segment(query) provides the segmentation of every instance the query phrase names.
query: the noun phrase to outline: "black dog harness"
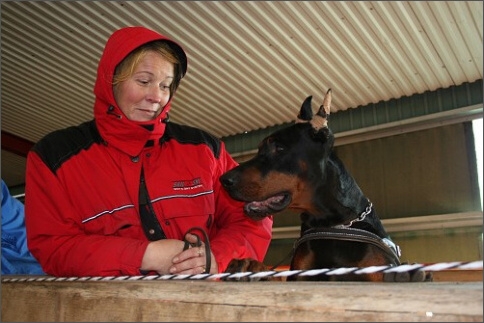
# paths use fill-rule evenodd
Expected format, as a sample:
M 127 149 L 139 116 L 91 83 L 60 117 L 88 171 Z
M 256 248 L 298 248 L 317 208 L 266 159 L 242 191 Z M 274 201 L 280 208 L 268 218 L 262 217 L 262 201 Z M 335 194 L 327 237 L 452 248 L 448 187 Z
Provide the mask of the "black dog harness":
M 387 238 L 382 238 L 370 232 L 364 230 L 352 228 L 341 228 L 331 227 L 329 228 L 313 228 L 306 230 L 303 234 L 295 243 L 292 252 L 294 254 L 299 246 L 303 243 L 310 240 L 318 240 L 322 239 L 335 240 L 341 240 L 368 243 L 373 245 L 379 248 L 391 258 L 394 260 L 395 264 L 400 265 L 400 258 L 401 252 L 399 246 L 389 239 Z
M 352 224 L 355 222 L 363 221 L 366 217 L 366 216 L 372 212 L 372 203 L 368 199 L 368 205 L 364 211 L 355 219 L 346 224 L 342 224 L 327 228 L 312 228 L 305 231 L 302 235 L 295 243 L 294 252 L 300 244 L 308 240 L 321 239 L 326 239 L 343 240 L 367 243 L 370 243 L 380 248 L 394 259 L 396 264 L 400 264 L 399 260 L 401 255 L 400 247 L 388 238 L 382 238 L 370 232 L 361 229 L 351 228 Z
M 290 253 L 281 261 L 276 265 L 271 268 L 274 269 L 282 263 L 282 262 L 290 257 L 292 258 L 301 244 L 310 240 L 317 240 L 321 239 L 332 240 L 341 240 L 365 243 L 369 243 L 379 248 L 391 258 L 395 264 L 400 265 L 400 261 L 401 251 L 400 247 L 388 238 L 382 238 L 375 234 L 361 229 L 351 228 L 352 224 L 355 222 L 363 221 L 367 215 L 371 213 L 372 209 L 372 203 L 368 201 L 369 203 L 364 212 L 363 212 L 355 219 L 346 224 L 337 225 L 332 227 L 325 227 L 311 228 L 303 232 L 300 238 L 296 240 Z

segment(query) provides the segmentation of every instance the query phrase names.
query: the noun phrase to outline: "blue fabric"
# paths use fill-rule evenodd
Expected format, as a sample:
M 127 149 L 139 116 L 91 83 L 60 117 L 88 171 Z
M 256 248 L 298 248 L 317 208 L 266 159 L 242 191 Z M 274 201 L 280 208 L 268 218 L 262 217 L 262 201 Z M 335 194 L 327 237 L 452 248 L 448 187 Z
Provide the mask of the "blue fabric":
M 22 274 L 43 275 L 44 273 L 40 265 L 30 252 L 27 246 L 26 233 L 24 215 L 24 206 L 22 202 L 11 195 L 3 179 L 1 180 L 2 190 L 1 215 L 1 274 Z

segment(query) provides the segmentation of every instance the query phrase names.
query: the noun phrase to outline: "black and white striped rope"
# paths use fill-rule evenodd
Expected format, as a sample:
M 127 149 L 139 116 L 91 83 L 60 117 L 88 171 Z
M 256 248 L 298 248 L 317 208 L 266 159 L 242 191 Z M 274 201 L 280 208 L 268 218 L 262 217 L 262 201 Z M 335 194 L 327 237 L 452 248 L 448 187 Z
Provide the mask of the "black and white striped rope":
M 117 276 L 102 276 L 80 277 L 27 276 L 2 276 L 2 282 L 61 282 L 84 281 L 129 281 L 176 280 L 209 280 L 251 278 L 250 279 L 270 277 L 286 277 L 295 275 L 304 276 L 313 276 L 322 274 L 329 275 L 339 275 L 351 273 L 358 274 L 364 274 L 380 272 L 388 273 L 397 272 L 406 272 L 419 269 L 428 272 L 432 272 L 452 269 L 465 270 L 483 270 L 483 260 L 470 262 L 444 262 L 427 265 L 418 263 L 412 264 L 405 264 L 397 266 L 381 266 L 359 267 L 345 267 L 333 269 L 323 268 L 324 269 L 301 270 L 270 271 L 256 272 L 223 273 L 215 274 L 175 275 L 170 274 L 164 275 Z

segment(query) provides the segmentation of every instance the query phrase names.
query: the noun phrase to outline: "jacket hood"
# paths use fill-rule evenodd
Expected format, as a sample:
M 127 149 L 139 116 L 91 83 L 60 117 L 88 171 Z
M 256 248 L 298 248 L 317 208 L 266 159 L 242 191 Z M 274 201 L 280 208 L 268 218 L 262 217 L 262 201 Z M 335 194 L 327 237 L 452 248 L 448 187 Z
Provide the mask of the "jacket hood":
M 165 106 L 161 114 L 154 120 L 144 123 L 129 120 L 119 108 L 114 98 L 112 82 L 116 66 L 135 49 L 149 42 L 157 40 L 164 40 L 168 42 L 174 50 L 180 60 L 182 69 L 182 76 L 186 75 L 187 67 L 187 57 L 182 47 L 167 37 L 144 27 L 134 26 L 122 28 L 114 32 L 107 41 L 102 55 L 99 62 L 94 90 L 95 97 L 94 114 L 97 126 L 103 139 L 109 144 L 127 153 L 131 156 L 137 156 L 141 151 L 148 140 L 157 140 L 163 135 L 167 119 L 167 115 L 171 107 L 171 102 L 174 95 Z

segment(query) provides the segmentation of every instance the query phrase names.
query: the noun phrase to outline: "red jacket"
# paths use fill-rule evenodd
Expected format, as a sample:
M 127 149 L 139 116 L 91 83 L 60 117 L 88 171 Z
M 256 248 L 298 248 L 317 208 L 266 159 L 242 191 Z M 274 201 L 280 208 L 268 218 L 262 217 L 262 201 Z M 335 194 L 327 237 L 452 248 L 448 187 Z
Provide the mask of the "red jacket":
M 222 141 L 201 130 L 166 121 L 170 101 L 158 118 L 144 127 L 127 119 L 115 102 L 111 82 L 115 67 L 129 52 L 143 44 L 156 39 L 168 39 L 159 34 L 141 27 L 128 27 L 115 32 L 108 41 L 100 61 L 95 89 L 94 120 L 48 134 L 35 145 L 27 157 L 25 210 L 28 246 L 47 274 L 58 276 L 83 276 L 138 275 L 143 255 L 149 242 L 141 228 L 138 196 L 141 170 L 143 166 L 149 196 L 158 219 L 167 238 L 182 239 L 189 228 L 197 226 L 204 228 L 209 235 L 211 247 L 221 273 L 232 259 L 250 257 L 263 261 L 271 239 L 272 217 L 256 222 L 243 215 L 242 204 L 231 199 L 220 186 L 219 177 L 226 171 L 236 166 L 236 162 L 230 157 Z M 183 67 L 186 72 L 186 55 L 178 44 L 172 43 L 184 63 Z

